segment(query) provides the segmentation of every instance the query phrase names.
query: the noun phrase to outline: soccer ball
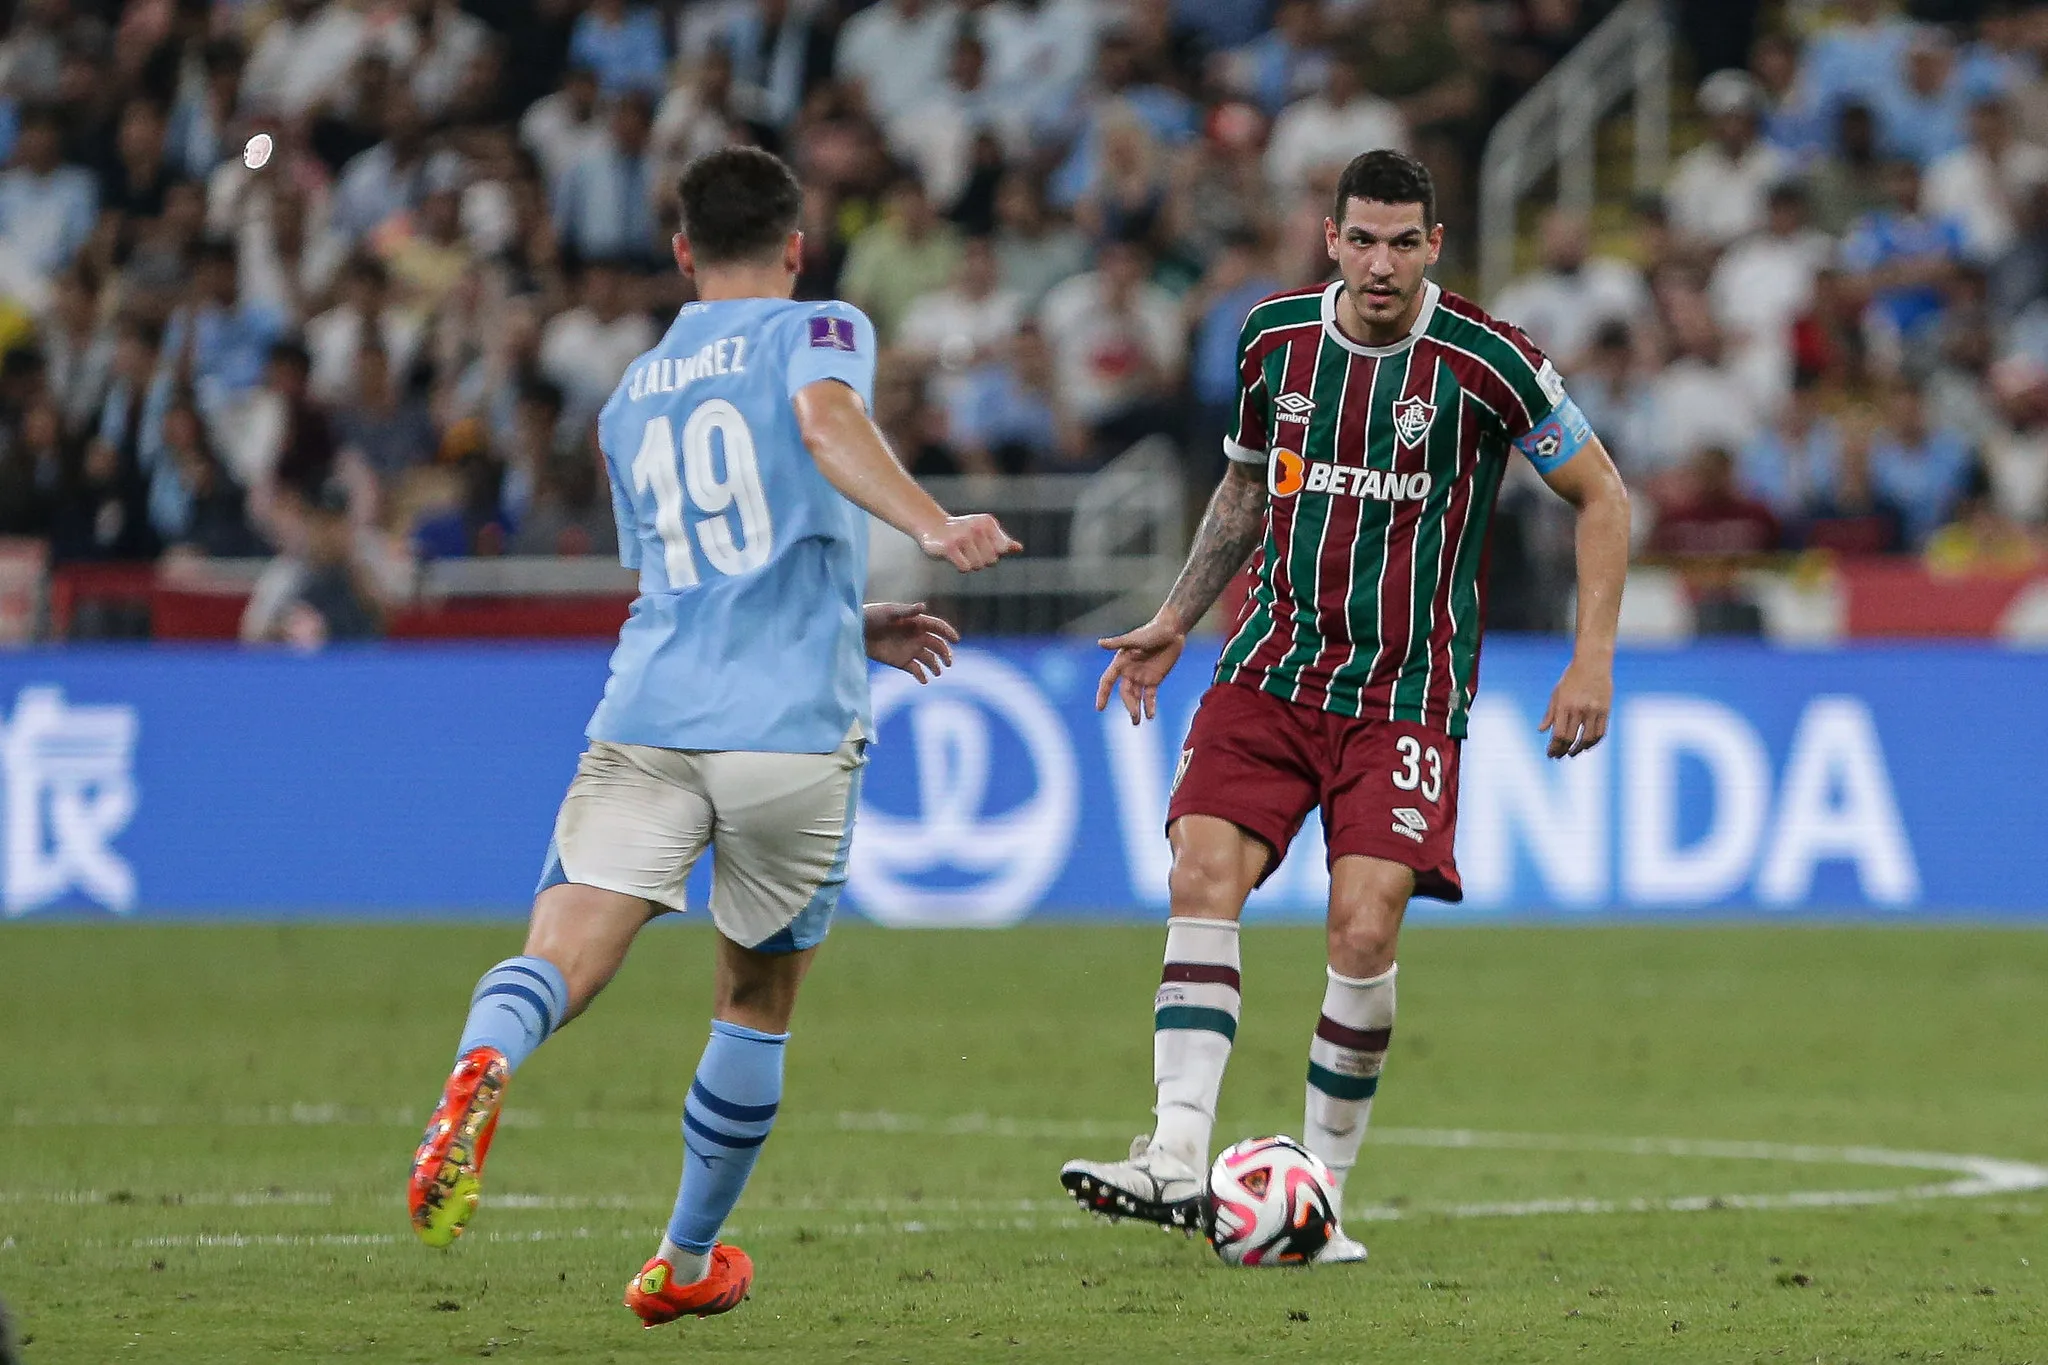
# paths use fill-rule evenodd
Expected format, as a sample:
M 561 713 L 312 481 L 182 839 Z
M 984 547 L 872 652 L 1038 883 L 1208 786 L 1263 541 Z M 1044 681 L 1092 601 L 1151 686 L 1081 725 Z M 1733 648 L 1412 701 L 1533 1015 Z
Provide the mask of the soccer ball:
M 1325 1246 L 1336 1227 L 1334 1182 L 1321 1160 L 1287 1136 L 1245 1139 L 1221 1153 L 1209 1174 L 1209 1239 L 1218 1256 L 1227 1264 L 1244 1266 L 1303 1265 Z

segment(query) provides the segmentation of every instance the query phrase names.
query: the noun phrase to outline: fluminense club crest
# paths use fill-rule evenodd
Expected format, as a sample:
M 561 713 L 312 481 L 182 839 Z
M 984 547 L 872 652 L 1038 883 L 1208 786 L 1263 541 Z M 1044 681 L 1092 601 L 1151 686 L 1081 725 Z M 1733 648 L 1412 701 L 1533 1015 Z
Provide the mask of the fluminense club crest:
M 1395 403 L 1391 409 L 1397 435 L 1401 444 L 1411 446 L 1421 439 L 1436 415 L 1436 407 L 1419 396 L 1411 396 Z

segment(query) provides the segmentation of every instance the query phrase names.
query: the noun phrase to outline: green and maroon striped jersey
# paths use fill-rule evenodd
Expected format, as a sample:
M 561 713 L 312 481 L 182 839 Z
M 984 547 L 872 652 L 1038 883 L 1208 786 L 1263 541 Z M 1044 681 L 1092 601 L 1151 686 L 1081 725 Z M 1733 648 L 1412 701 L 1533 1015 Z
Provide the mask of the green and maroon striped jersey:
M 1241 334 L 1239 411 L 1225 454 L 1266 468 L 1269 495 L 1266 534 L 1252 565 L 1257 580 L 1218 666 L 1217 681 L 1252 685 L 1290 701 L 1345 715 L 1405 720 L 1463 737 L 1475 685 L 1483 615 L 1482 565 L 1486 532 L 1512 446 L 1564 401 L 1563 385 L 1548 361 L 1521 331 L 1429 281 L 1413 330 L 1398 344 L 1370 348 L 1343 335 L 1334 318 L 1339 284 L 1276 295 L 1252 308 Z

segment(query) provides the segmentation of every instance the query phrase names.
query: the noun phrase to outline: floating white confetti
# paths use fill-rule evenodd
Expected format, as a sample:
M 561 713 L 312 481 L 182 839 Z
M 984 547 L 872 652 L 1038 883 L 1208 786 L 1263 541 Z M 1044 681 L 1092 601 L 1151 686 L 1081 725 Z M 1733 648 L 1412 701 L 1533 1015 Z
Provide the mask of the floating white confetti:
M 270 134 L 259 132 L 250 137 L 245 145 L 243 156 L 245 166 L 252 170 L 261 168 L 270 160 L 274 144 Z

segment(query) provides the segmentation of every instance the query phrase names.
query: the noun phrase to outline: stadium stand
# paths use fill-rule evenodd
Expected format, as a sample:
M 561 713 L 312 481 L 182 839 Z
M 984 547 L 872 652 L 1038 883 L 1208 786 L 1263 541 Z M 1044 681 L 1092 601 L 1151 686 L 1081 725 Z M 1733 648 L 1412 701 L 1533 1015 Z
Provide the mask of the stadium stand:
M 1571 0 L 876 0 L 279 0 L 13 0 L 0 60 L 0 638 L 227 637 L 300 643 L 380 635 L 607 635 L 631 583 L 562 566 L 611 556 L 615 540 L 590 418 L 619 373 L 688 294 L 667 260 L 677 170 L 694 153 L 739 140 L 788 156 L 808 185 L 806 296 L 845 296 L 874 315 L 886 344 L 877 415 L 913 470 L 1010 488 L 993 500 L 1042 512 L 1046 527 L 992 591 L 1071 597 L 1070 609 L 965 615 L 976 625 L 1100 626 L 1117 595 L 1074 591 L 1073 543 L 1156 476 L 1185 486 L 1141 508 L 1184 516 L 1216 473 L 1238 320 L 1262 293 L 1324 278 L 1320 220 L 1337 165 L 1368 143 L 1407 146 L 1438 170 L 1451 237 L 1441 277 L 1473 291 L 1477 170 L 1487 131 L 1615 6 Z M 1679 147 L 1661 197 L 1626 209 L 1608 174 L 1594 211 L 1528 215 L 1515 275 L 1483 301 L 1549 349 L 1637 492 L 1643 556 L 1629 615 L 1634 634 L 2038 633 L 2048 440 L 2048 6 L 1950 3 L 1917 15 L 1871 1 L 1676 5 L 1691 65 L 1673 80 Z M 1493 544 L 1496 626 L 1551 631 L 1565 624 L 1568 517 L 1522 478 L 1507 493 Z M 877 572 L 923 592 L 916 564 L 884 549 Z M 1141 551 L 1169 568 L 1181 542 L 1164 532 Z M 260 132 L 275 150 L 255 169 L 241 151 Z

